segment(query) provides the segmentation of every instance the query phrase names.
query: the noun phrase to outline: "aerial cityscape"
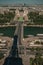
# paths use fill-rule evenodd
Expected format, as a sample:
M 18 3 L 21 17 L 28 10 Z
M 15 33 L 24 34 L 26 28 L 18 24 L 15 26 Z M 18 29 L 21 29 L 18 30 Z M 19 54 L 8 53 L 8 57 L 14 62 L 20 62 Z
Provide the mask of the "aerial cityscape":
M 43 65 L 43 1 L 41 0 L 42 1 L 38 0 L 33 1 L 35 0 L 32 1 L 30 0 L 19 0 L 21 1 L 17 0 L 18 1 L 13 0 L 9 1 L 11 0 L 7 1 L 8 0 L 4 1 L 6 0 L 1 0 L 0 3 L 0 65 Z

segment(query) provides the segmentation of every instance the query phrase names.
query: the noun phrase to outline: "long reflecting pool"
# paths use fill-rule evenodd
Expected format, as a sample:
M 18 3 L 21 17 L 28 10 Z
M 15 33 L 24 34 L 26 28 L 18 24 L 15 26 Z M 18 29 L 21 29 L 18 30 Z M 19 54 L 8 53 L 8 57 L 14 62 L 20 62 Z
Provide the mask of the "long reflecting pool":
M 36 34 L 43 34 L 43 27 L 30 27 L 26 26 L 26 28 L 24 25 L 24 37 L 27 37 L 27 35 L 35 35 L 36 37 Z
M 0 35 L 2 32 L 3 36 L 13 37 L 14 35 L 14 34 L 16 27 L 14 26 L 15 27 L 11 26 L 13 27 L 1 27 L 0 30 Z

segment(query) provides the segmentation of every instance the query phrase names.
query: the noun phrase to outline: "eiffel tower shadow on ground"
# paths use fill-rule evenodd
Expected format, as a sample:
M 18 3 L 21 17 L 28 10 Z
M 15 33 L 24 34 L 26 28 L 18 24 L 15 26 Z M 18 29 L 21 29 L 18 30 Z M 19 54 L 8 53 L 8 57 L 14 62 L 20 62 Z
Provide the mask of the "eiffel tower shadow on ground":
M 11 49 L 10 55 L 5 59 L 5 61 L 3 65 L 23 65 L 22 61 L 22 57 L 21 59 L 18 54 L 17 43 L 18 36 L 16 34 L 14 37 L 13 45 Z

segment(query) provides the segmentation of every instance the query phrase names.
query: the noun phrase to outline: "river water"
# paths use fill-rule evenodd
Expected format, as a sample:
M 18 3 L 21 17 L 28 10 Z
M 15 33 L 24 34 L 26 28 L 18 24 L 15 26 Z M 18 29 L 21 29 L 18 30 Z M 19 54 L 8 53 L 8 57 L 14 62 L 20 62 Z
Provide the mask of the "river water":
M 24 27 L 24 37 L 27 37 L 27 35 L 32 35 L 36 36 L 38 34 L 43 34 L 43 27 L 30 27 L 26 26 L 28 27 Z

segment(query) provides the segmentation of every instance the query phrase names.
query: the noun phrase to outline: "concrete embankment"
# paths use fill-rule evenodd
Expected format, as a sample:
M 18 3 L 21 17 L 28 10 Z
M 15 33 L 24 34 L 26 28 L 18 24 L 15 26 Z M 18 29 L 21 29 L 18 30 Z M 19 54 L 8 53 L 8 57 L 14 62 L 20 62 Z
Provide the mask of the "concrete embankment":
M 34 27 L 43 27 L 43 25 L 23 25 L 26 26 L 28 26 L 31 27 L 29 26 Z
M 25 24 L 22 26 L 26 26 L 31 27 L 29 26 L 34 27 L 43 27 L 43 25 L 29 25 Z M 0 27 L 9 27 L 16 26 L 18 25 L 0 25 Z

